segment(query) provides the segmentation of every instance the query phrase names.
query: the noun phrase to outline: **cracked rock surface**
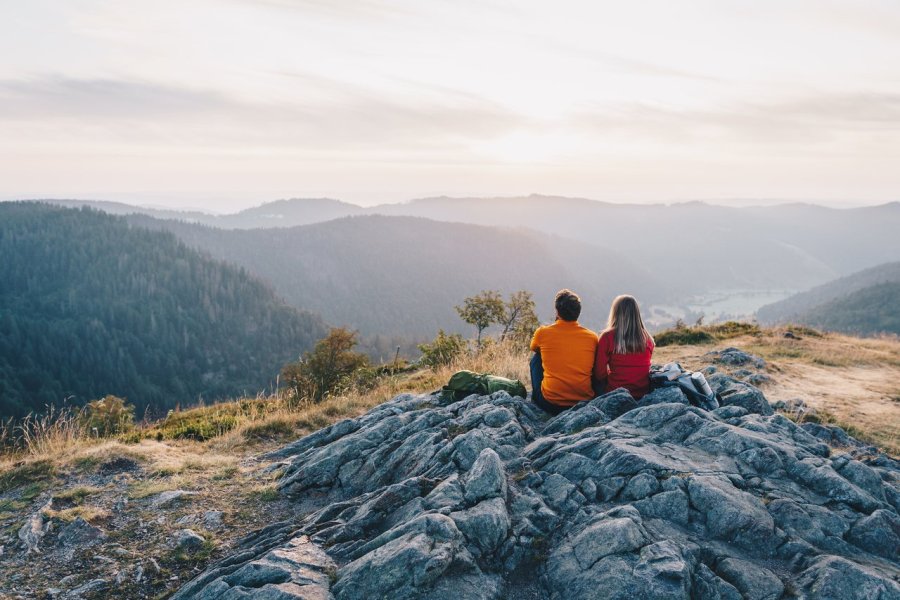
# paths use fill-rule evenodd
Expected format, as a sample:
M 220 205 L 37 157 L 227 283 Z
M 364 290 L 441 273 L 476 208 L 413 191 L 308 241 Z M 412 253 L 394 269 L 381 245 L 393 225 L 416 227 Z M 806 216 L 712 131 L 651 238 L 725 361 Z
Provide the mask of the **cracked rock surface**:
M 718 374 L 711 383 L 722 392 L 725 405 L 710 413 L 689 405 L 677 389 L 656 390 L 636 404 L 624 390 L 616 390 L 553 417 L 504 392 L 446 403 L 431 395 L 400 395 L 358 418 L 341 421 L 282 448 L 268 457 L 284 462 L 280 490 L 296 500 L 305 515 L 298 521 L 276 523 L 246 538 L 236 552 L 184 585 L 174 599 L 485 599 L 761 599 L 798 598 L 900 600 L 900 463 L 863 445 L 839 454 L 800 426 L 773 411 L 758 388 Z

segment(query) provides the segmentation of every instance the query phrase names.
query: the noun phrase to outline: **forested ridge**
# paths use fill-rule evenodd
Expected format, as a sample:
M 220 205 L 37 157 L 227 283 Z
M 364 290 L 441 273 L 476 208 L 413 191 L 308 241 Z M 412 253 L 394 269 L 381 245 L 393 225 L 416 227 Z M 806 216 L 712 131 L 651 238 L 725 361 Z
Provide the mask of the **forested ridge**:
M 37 203 L 0 203 L 0 416 L 17 416 L 66 399 L 78 404 L 109 393 L 125 397 L 141 411 L 147 407 L 161 410 L 181 404 L 257 391 L 273 381 L 282 363 L 295 358 L 324 334 L 325 328 L 318 316 L 285 305 L 266 285 L 252 278 L 244 270 L 213 260 L 182 244 L 172 234 L 130 226 L 124 219 L 88 209 L 61 209 Z
M 900 281 L 890 281 L 876 284 L 850 293 L 843 297 L 826 302 L 811 309 L 797 318 L 799 322 L 823 329 L 861 335 L 885 333 L 900 334 Z

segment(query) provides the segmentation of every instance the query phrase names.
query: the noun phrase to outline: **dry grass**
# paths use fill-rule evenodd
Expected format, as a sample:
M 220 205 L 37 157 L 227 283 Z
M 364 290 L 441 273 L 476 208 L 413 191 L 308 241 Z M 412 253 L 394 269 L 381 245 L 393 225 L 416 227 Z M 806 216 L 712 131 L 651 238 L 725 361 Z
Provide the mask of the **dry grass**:
M 86 521 L 92 523 L 96 521 L 109 518 L 111 514 L 103 508 L 91 506 L 77 506 L 60 510 L 47 509 L 44 513 L 48 518 L 57 519 L 64 522 L 71 522 L 80 517 Z

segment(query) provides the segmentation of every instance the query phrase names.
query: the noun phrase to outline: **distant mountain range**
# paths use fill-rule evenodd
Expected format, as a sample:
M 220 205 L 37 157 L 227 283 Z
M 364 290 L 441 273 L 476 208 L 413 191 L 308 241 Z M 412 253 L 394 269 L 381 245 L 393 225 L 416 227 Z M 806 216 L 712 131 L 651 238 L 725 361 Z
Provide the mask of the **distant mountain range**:
M 801 290 L 888 260 L 900 260 L 900 241 L 894 232 L 900 230 L 900 203 L 853 209 L 834 209 L 808 204 L 740 208 L 719 206 L 696 202 L 667 205 L 615 204 L 584 199 L 533 195 L 524 197 L 488 198 L 430 198 L 365 208 L 331 199 L 298 199 L 277 201 L 231 215 L 216 216 L 185 213 L 175 218 L 221 228 L 245 229 L 267 227 L 287 228 L 355 215 L 417 216 L 435 220 L 498 227 L 520 227 L 613 249 L 653 274 L 662 283 L 699 292 L 724 289 Z M 172 212 L 103 203 L 103 210 L 145 214 L 159 218 L 173 218 Z
M 900 262 L 891 262 L 843 277 L 759 309 L 757 318 L 764 324 L 798 323 L 825 329 L 859 334 L 894 333 L 900 334 Z
M 34 203 L 0 203 L 0 418 L 21 415 L 70 398 L 77 404 L 109 394 L 125 397 L 141 411 L 149 406 L 161 411 L 182 404 L 255 393 L 273 382 L 281 366 L 312 346 L 326 331 L 320 317 L 285 305 L 271 289 L 242 270 L 204 256 L 179 242 L 172 234 L 130 226 L 124 219 L 88 209 L 70 210 Z
M 189 223 L 134 215 L 128 218 L 134 225 L 169 230 L 190 246 L 243 268 L 269 282 L 290 304 L 317 312 L 331 323 L 350 325 L 365 334 L 399 334 L 429 340 L 439 328 L 470 333 L 467 325 L 460 320 L 453 307 L 469 296 L 489 288 L 508 293 L 522 289 L 534 292 L 541 318 L 549 321 L 553 318 L 552 300 L 559 288 L 572 287 L 585 298 L 584 322 L 596 327 L 604 322 L 613 296 L 628 291 L 649 302 L 668 300 L 672 290 L 624 254 L 581 242 L 524 230 L 502 229 L 408 217 L 358 216 L 292 228 L 227 230 Z

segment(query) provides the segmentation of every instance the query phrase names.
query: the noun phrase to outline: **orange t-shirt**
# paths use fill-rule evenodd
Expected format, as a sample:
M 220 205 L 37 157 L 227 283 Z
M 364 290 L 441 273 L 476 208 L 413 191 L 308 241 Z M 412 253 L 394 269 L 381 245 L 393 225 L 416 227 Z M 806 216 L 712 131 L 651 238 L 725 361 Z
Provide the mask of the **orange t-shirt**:
M 593 398 L 592 376 L 598 341 L 597 334 L 573 321 L 558 319 L 555 323 L 538 328 L 533 337 L 530 350 L 540 352 L 545 376 L 540 390 L 547 401 L 560 406 L 569 407 L 581 401 Z

